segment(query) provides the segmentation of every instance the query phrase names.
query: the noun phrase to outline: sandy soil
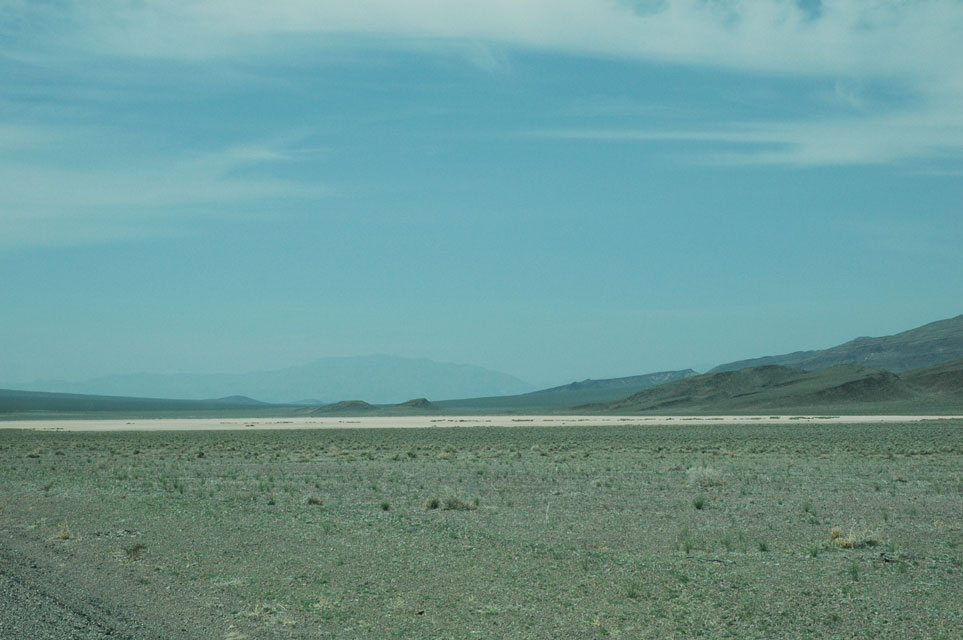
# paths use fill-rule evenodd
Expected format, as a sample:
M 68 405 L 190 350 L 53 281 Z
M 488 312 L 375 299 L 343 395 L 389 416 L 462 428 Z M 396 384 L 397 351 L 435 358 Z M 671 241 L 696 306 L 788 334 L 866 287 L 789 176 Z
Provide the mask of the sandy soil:
M 0 428 L 25 429 L 48 431 L 173 431 L 196 430 L 278 430 L 303 429 L 388 428 L 474 427 L 553 426 L 596 426 L 622 424 L 655 425 L 669 425 L 681 423 L 696 424 L 787 424 L 801 422 L 837 423 L 842 424 L 909 422 L 962 419 L 963 416 L 829 416 L 795 415 L 773 416 L 585 416 L 533 415 L 529 416 L 461 416 L 284 418 L 228 419 L 219 418 L 205 419 L 57 420 L 0 421 Z

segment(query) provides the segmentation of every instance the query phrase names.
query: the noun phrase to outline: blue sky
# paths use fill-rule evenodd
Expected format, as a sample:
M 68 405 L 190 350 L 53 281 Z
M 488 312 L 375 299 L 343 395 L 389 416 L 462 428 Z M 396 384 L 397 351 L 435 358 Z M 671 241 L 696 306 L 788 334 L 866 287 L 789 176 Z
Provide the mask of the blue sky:
M 506 2 L 240 0 L 152 1 L 6 0 L 0 11 L 0 385 L 42 378 L 78 379 L 122 372 L 240 372 L 302 363 L 321 357 L 380 353 L 482 365 L 543 385 L 691 367 L 702 370 L 728 360 L 832 345 L 862 334 L 883 335 L 961 313 L 963 276 L 963 2 L 956 0 L 793 1 L 789 0 L 516 0 Z

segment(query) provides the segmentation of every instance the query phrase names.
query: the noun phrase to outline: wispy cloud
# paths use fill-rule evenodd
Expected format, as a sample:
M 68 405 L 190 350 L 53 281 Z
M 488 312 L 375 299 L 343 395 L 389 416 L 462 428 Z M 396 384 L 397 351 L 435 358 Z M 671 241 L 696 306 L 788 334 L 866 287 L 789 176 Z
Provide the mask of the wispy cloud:
M 861 164 L 885 164 L 927 157 L 958 156 L 963 149 L 963 112 L 935 101 L 924 106 L 888 113 L 867 113 L 809 120 L 736 123 L 699 130 L 595 129 L 586 128 L 537 130 L 529 132 L 531 136 L 570 140 L 649 143 L 663 141 L 702 143 L 690 158 L 698 162 L 737 164 L 762 164 L 807 166 Z M 724 144 L 725 151 L 717 149 Z
M 21 247 L 99 242 L 184 232 L 183 220 L 200 217 L 254 216 L 274 202 L 296 198 L 319 198 L 327 194 L 326 188 L 287 180 L 243 175 L 238 173 L 291 157 L 285 149 L 262 145 L 237 146 L 219 150 L 162 157 L 154 155 L 125 158 L 124 166 L 56 166 L 48 162 L 12 159 L 7 151 L 12 149 L 40 151 L 60 138 L 40 127 L 25 127 L 21 130 L 8 126 L 0 131 L 0 165 L 0 181 L 4 186 L 0 201 L 0 246 Z M 89 136 L 89 131 L 71 131 L 77 139 Z M 94 141 L 87 137 L 88 147 L 95 148 Z
M 820 99 L 839 110 L 796 120 L 705 124 L 701 129 L 607 129 L 609 115 L 645 120 L 646 110 L 630 102 L 584 103 L 582 122 L 600 122 L 600 127 L 537 130 L 530 135 L 559 139 L 683 143 L 698 146 L 691 157 L 702 162 L 803 166 L 892 163 L 921 158 L 960 158 L 963 146 L 963 3 L 958 0 L 825 0 L 819 3 L 783 0 L 367 0 L 322 3 L 315 0 L 107 0 L 101 2 L 9 0 L 0 4 L 0 58 L 49 70 L 78 67 L 86 55 L 134 62 L 161 59 L 186 63 L 239 60 L 266 65 L 303 60 L 305 51 L 368 48 L 405 48 L 458 57 L 488 72 L 509 69 L 512 51 L 529 50 L 693 66 L 754 75 L 818 78 L 829 88 Z M 118 132 L 43 124 L 20 124 L 0 108 L 0 244 L 10 246 L 58 243 L 167 232 L 178 212 L 221 216 L 225 210 L 251 211 L 272 200 L 323 196 L 324 189 L 254 171 L 298 157 L 287 142 L 228 146 L 202 152 L 146 150 L 117 161 L 70 163 L 52 150 L 55 145 L 96 149 L 95 140 Z M 900 86 L 903 100 L 888 105 L 869 98 L 864 88 L 874 82 Z M 115 90 L 125 84 L 87 86 L 81 79 L 63 92 Z M 18 91 L 59 91 L 57 82 L 39 89 L 22 82 Z M 949 176 L 957 169 L 938 167 Z
M 358 0 L 354 2 L 318 2 L 311 0 L 279 0 L 268 3 L 257 0 L 117 0 L 94 3 L 66 0 L 55 4 L 15 3 L 8 13 L 32 15 L 31 23 L 54 24 L 72 46 L 114 54 L 192 58 L 236 55 L 273 46 L 292 35 L 317 36 L 317 44 L 338 46 L 335 36 L 384 36 L 414 40 L 452 40 L 641 58 L 783 73 L 861 73 L 941 76 L 950 64 L 920 67 L 920 61 L 945 62 L 960 59 L 949 54 L 963 52 L 958 35 L 963 24 L 963 5 L 955 0 L 825 0 L 817 14 L 793 0 L 663 0 L 658 2 L 598 0 L 467 0 L 455 3 L 436 0 Z
M 0 34 L 11 36 L 0 52 L 57 55 L 70 50 L 106 55 L 187 60 L 298 57 L 305 47 L 332 49 L 345 46 L 426 48 L 463 57 L 482 69 L 505 69 L 510 51 L 522 49 L 605 56 L 715 68 L 757 74 L 827 78 L 829 100 L 853 112 L 849 119 L 752 124 L 737 132 L 719 131 L 702 134 L 702 139 L 782 145 L 778 151 L 769 149 L 729 155 L 735 161 L 799 164 L 883 162 L 963 149 L 958 131 L 963 127 L 963 37 L 963 3 L 956 0 L 825 0 L 817 3 L 794 0 L 539 0 L 357 0 L 353 2 L 317 2 L 313 0 L 110 0 L 95 3 L 66 0 L 55 3 L 8 2 Z M 910 98 L 900 112 L 887 112 L 864 97 L 861 88 L 865 81 L 898 82 Z M 691 139 L 695 134 L 660 134 L 662 139 Z

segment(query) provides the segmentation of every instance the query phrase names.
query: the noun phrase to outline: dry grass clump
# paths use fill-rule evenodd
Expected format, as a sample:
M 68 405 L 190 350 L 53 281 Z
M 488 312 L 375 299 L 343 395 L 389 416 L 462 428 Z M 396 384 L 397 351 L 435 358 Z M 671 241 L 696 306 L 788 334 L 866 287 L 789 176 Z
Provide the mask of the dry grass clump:
M 879 546 L 880 542 L 872 533 L 857 531 L 852 527 L 845 535 L 840 527 L 832 527 L 830 534 L 830 543 L 832 547 L 843 549 L 856 549 Z
M 251 611 L 246 613 L 245 616 L 259 622 L 279 625 L 290 626 L 297 624 L 297 620 L 287 614 L 287 607 L 279 604 L 269 604 L 267 605 L 258 603 Z
M 444 499 L 442 507 L 443 510 L 463 510 L 465 511 L 477 509 L 479 502 L 477 498 L 467 502 L 455 496 L 450 496 Z
M 450 446 L 446 446 L 437 456 L 438 459 L 443 460 L 451 460 L 457 457 L 457 448 Z
M 425 510 L 432 510 L 441 508 L 443 510 L 453 510 L 468 511 L 477 509 L 480 503 L 479 497 L 474 498 L 470 501 L 466 501 L 456 496 L 449 496 L 443 499 L 435 497 L 430 497 L 425 500 L 424 505 Z
M 703 465 L 690 468 L 686 470 L 686 474 L 689 484 L 696 486 L 706 487 L 719 486 L 723 485 L 722 475 L 720 471 L 711 466 Z
M 143 551 L 146 550 L 146 544 L 139 543 L 132 546 L 124 548 L 125 558 L 125 562 L 130 563 L 137 562 L 141 557 Z

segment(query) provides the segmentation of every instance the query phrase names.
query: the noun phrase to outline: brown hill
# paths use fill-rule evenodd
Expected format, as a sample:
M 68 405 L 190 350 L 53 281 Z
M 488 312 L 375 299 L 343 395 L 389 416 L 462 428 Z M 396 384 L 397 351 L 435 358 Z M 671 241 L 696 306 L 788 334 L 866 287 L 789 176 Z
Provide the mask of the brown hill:
M 437 411 L 438 407 L 425 398 L 417 398 L 395 405 L 395 408 L 402 409 L 409 409 L 415 411 Z
M 580 408 L 593 412 L 636 413 L 748 413 L 770 411 L 821 411 L 841 413 L 893 413 L 958 412 L 963 410 L 963 360 L 952 363 L 898 374 L 883 370 L 848 364 L 811 371 L 776 365 L 770 365 L 695 376 L 643 391 L 617 402 Z
M 927 389 L 933 393 L 956 395 L 963 394 L 963 360 L 914 370 L 903 374 L 904 379 L 920 388 Z
M 717 366 L 709 372 L 715 373 L 765 365 L 784 365 L 806 370 L 815 370 L 842 364 L 854 364 L 897 372 L 936 365 L 963 359 L 963 314 L 956 317 L 935 322 L 893 335 L 881 337 L 861 337 L 826 350 L 804 351 L 733 362 Z
M 376 413 L 379 409 L 375 406 L 360 400 L 353 400 L 337 402 L 312 409 L 304 413 L 307 415 L 354 415 Z

